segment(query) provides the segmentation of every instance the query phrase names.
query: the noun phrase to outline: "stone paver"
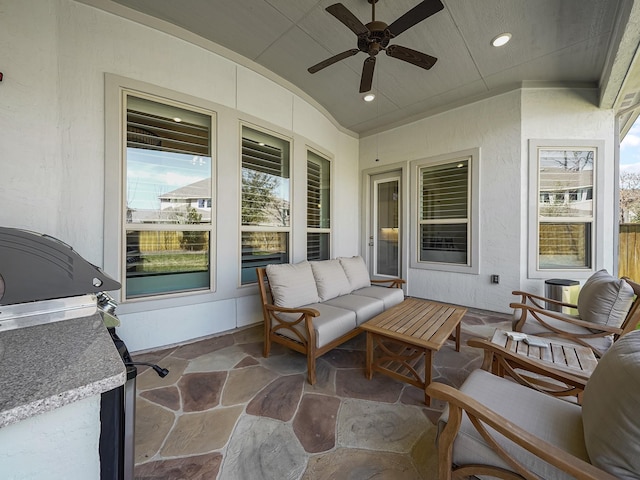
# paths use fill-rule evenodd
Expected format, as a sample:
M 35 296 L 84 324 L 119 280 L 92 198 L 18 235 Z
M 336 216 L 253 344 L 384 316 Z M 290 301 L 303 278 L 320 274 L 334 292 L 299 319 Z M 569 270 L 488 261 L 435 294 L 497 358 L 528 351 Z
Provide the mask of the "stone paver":
M 293 423 L 294 432 L 306 451 L 310 453 L 317 453 L 331 450 L 335 445 L 337 413 L 341 403 L 339 399 L 322 395 L 307 394 L 303 396 L 298 413 L 297 413 Z
M 338 417 L 338 446 L 342 447 L 365 448 L 373 450 L 409 453 L 430 423 L 423 413 L 421 409 L 398 404 L 389 404 L 353 399 L 348 399 L 343 401 Z
M 155 456 L 173 425 L 176 417 L 173 413 L 161 407 L 142 398 L 138 398 L 136 404 L 135 435 L 136 435 L 135 454 L 135 460 L 137 464 L 148 460 Z
M 194 412 L 207 410 L 216 406 L 220 403 L 221 391 L 227 377 L 227 372 L 205 372 L 203 373 L 192 373 L 183 375 L 179 381 L 178 386 L 182 392 L 183 408 L 184 412 Z
M 216 452 L 211 454 L 199 455 L 180 458 L 149 462 L 141 465 L 136 468 L 136 479 L 141 480 L 210 480 L 216 478 L 222 461 L 222 455 Z
M 222 466 L 220 478 L 226 480 L 271 479 L 293 480 L 298 479 L 306 467 L 307 456 L 302 447 L 296 440 L 290 425 L 279 421 L 264 417 L 244 416 L 238 423 L 233 436 L 228 446 Z
M 391 453 L 351 449 L 340 449 L 331 453 L 312 457 L 302 479 L 307 480 L 333 480 L 337 479 L 348 480 L 374 479 L 379 480 L 425 480 L 420 475 L 413 464 L 403 455 Z
M 261 366 L 256 366 L 243 369 L 235 370 L 230 371 L 228 380 L 226 384 L 222 401 L 223 405 L 235 405 L 248 402 L 266 385 L 277 377 L 277 375 Z
M 170 409 L 176 411 L 181 408 L 180 399 L 180 393 L 177 387 L 173 386 L 163 388 L 159 388 L 141 392 L 139 396 L 152 402 Z
M 290 375 L 283 377 L 279 377 L 260 391 L 248 405 L 246 411 L 248 414 L 272 418 L 286 422 L 292 419 L 296 409 L 300 400 L 304 378 L 302 375 Z
M 175 427 L 171 430 L 161 451 L 162 456 L 169 457 L 206 453 L 222 448 L 227 442 L 231 435 L 233 428 L 244 408 L 238 406 L 227 408 L 223 407 L 205 412 L 184 414 L 178 418 Z

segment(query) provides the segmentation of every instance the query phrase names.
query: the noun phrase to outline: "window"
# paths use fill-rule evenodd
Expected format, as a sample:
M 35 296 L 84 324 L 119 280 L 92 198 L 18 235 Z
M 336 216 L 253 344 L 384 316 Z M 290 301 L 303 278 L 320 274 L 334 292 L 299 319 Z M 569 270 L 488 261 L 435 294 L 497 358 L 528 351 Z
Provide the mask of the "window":
M 478 176 L 477 172 L 479 149 L 412 162 L 415 188 L 417 226 L 412 234 L 415 243 L 414 247 L 415 257 L 411 260 L 412 267 L 474 273 L 478 273 L 478 247 L 477 243 L 478 221 Z
M 212 290 L 211 243 L 213 238 L 212 191 L 212 136 L 214 120 L 213 112 L 201 111 L 185 105 L 123 90 L 126 117 L 123 123 L 126 127 L 126 148 L 124 154 L 124 209 L 122 221 L 126 242 L 124 253 L 124 294 L 126 299 L 131 299 L 178 292 L 207 291 Z
M 594 191 L 596 184 L 596 172 L 595 168 L 598 150 L 598 146 L 587 142 L 567 142 L 531 140 L 530 151 L 532 168 L 531 175 L 534 182 L 531 189 L 536 192 L 535 214 L 534 219 L 535 243 L 530 245 L 530 274 L 561 270 L 584 271 L 588 272 L 593 270 L 595 259 L 595 233 L 596 209 L 594 203 Z
M 325 260 L 330 258 L 330 239 L 331 233 L 330 226 L 330 194 L 331 190 L 330 161 L 308 150 L 307 159 L 307 260 Z
M 257 282 L 256 267 L 289 262 L 290 208 L 290 141 L 247 127 L 242 126 L 242 171 L 241 202 L 242 208 L 241 217 L 241 285 Z

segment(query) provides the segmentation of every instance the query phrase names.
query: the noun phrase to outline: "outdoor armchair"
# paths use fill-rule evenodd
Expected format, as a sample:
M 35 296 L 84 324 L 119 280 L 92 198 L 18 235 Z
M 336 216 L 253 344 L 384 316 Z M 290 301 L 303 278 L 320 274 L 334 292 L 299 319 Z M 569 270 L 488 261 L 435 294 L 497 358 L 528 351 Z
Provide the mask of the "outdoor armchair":
M 640 330 L 623 336 L 603 356 L 586 384 L 582 406 L 559 399 L 479 369 L 473 372 L 459 389 L 434 382 L 427 389 L 429 396 L 448 402 L 448 406 L 439 420 L 438 451 L 439 479 L 464 478 L 471 475 L 483 475 L 512 480 L 517 479 L 556 480 L 574 478 L 585 480 L 640 479 L 640 418 L 637 414 L 637 408 L 640 403 Z
M 513 294 L 521 297 L 519 302 L 509 304 L 514 310 L 515 320 L 513 326 L 514 331 L 545 337 L 555 337 L 589 347 L 599 357 L 621 336 L 635 329 L 640 321 L 640 285 L 627 278 L 618 279 L 610 275 L 603 269 L 592 275 L 581 288 L 576 305 L 566 303 L 546 298 L 535 294 L 515 290 Z M 547 309 L 547 303 L 560 307 L 577 308 L 578 316 Z

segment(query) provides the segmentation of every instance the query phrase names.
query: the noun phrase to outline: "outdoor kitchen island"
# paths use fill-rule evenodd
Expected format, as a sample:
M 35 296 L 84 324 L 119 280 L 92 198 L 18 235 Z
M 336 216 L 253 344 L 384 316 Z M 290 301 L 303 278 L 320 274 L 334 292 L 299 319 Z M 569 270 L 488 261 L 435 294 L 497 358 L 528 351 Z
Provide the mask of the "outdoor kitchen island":
M 50 480 L 96 480 L 100 478 L 99 444 L 101 427 L 100 418 L 101 394 L 124 385 L 126 378 L 125 367 L 99 313 L 0 332 L 0 477 L 4 479 L 43 478 Z

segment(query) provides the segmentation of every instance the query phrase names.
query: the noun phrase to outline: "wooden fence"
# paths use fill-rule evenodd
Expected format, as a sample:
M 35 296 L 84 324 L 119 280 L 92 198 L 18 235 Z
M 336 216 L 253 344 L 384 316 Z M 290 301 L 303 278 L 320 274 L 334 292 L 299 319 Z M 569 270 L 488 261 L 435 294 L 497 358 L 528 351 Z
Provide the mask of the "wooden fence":
M 640 223 L 629 223 L 625 224 L 620 224 L 620 239 L 618 262 L 618 276 L 626 276 L 637 282 L 640 282 Z

